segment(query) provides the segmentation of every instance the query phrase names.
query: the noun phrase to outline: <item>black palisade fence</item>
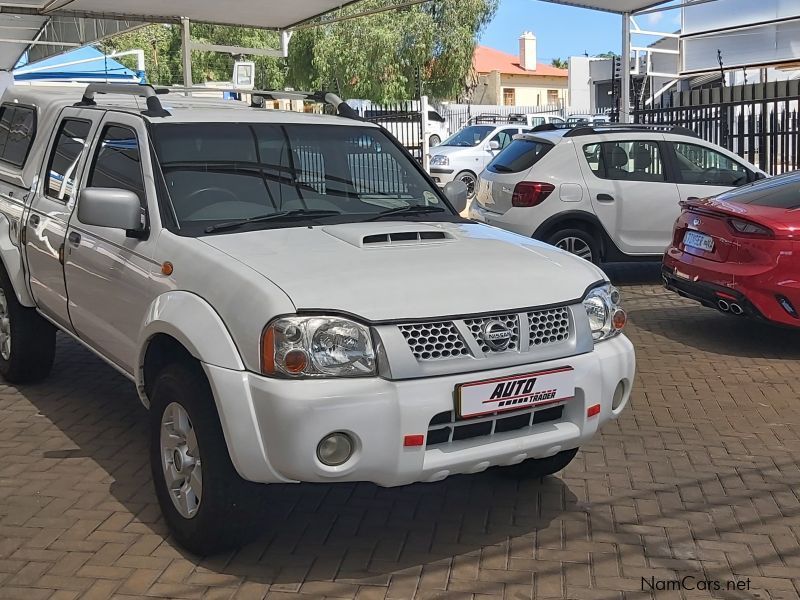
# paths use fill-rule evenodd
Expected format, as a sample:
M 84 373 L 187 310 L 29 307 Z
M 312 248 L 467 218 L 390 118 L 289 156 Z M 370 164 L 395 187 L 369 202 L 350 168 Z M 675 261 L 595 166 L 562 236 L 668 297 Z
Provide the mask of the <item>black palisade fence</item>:
M 672 93 L 669 106 L 634 110 L 635 123 L 675 125 L 691 129 L 704 139 L 728 149 L 772 175 L 797 169 L 800 165 L 800 123 L 797 118 L 800 107 L 800 80 L 790 80 Z

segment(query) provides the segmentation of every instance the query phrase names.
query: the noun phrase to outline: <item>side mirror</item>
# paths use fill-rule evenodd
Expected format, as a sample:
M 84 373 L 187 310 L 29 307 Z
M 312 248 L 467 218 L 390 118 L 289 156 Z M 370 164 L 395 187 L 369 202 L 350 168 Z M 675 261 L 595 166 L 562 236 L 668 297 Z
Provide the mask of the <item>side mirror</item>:
M 493 140 L 489 142 L 489 150 L 491 151 L 495 151 L 500 149 L 500 144 L 497 140 Z
M 468 192 L 468 187 L 463 181 L 458 180 L 449 182 L 444 186 L 443 191 L 448 200 L 458 213 L 462 212 L 467 208 Z
M 80 192 L 78 200 L 78 218 L 82 224 L 121 229 L 131 232 L 140 232 L 143 228 L 141 217 L 141 206 L 138 196 L 131 191 L 122 189 L 96 187 L 98 188 L 85 188 Z

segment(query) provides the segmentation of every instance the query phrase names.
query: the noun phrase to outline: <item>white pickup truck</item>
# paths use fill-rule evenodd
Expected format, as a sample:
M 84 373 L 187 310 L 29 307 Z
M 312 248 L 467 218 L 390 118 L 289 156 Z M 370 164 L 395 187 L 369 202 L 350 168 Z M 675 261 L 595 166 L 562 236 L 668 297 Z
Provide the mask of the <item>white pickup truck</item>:
M 271 510 L 261 493 L 267 483 L 366 481 L 389 487 L 500 467 L 531 478 L 562 470 L 603 422 L 617 417 L 627 404 L 634 375 L 634 350 L 621 331 L 626 319 L 617 291 L 596 266 L 545 244 L 460 218 L 467 192 L 459 181 L 440 189 L 384 129 L 356 118 L 352 109 L 331 94 L 302 96 L 328 102 L 338 114 L 330 116 L 254 109 L 235 102 L 212 102 L 160 95 L 150 86 L 91 84 L 85 91 L 9 87 L 0 106 L 0 374 L 11 383 L 32 382 L 47 375 L 53 362 L 56 330 L 77 340 L 133 381 L 150 414 L 152 477 L 166 521 L 180 544 L 202 555 L 241 543 L 255 533 L 250 515 Z

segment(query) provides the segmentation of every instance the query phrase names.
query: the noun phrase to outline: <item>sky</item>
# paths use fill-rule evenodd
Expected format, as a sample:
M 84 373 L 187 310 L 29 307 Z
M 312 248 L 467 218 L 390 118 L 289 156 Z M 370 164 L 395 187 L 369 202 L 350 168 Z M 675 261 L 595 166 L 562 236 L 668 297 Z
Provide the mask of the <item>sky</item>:
M 523 31 L 530 30 L 537 36 L 538 62 L 548 63 L 554 58 L 566 58 L 572 55 L 583 55 L 586 51 L 590 56 L 609 51 L 621 52 L 621 17 L 617 15 L 535 0 L 501 0 L 494 19 L 488 26 L 481 37 L 480 44 L 514 54 L 518 54 L 518 38 Z M 679 29 L 679 11 L 675 10 L 638 17 L 637 21 L 641 29 L 655 29 L 659 31 L 673 31 Z M 656 38 L 649 37 L 641 39 L 642 45 L 653 42 Z

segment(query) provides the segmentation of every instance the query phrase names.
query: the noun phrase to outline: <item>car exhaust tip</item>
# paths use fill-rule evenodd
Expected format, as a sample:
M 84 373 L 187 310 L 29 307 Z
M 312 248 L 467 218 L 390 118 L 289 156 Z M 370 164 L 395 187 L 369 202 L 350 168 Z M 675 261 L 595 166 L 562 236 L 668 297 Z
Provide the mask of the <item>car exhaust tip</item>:
M 736 315 L 740 315 L 744 312 L 743 308 L 739 305 L 735 303 L 731 303 L 729 308 L 732 313 Z
M 717 304 L 719 309 L 723 312 L 728 312 L 731 308 L 728 302 L 724 300 L 719 300 Z

